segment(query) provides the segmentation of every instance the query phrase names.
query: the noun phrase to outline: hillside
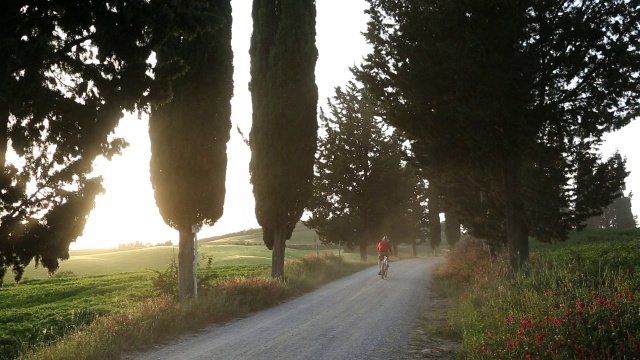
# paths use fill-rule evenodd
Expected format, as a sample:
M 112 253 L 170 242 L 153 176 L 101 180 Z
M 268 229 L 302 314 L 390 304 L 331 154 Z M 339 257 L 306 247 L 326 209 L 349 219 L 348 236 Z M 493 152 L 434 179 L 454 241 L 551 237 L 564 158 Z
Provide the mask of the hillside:
M 262 234 L 262 229 L 249 229 L 238 232 L 218 236 L 199 239 L 199 243 L 204 244 L 223 244 L 246 245 L 263 245 Z M 287 241 L 287 245 L 313 245 L 317 238 L 314 230 L 307 228 L 303 223 L 299 222 L 296 226 L 292 235 L 291 239 Z

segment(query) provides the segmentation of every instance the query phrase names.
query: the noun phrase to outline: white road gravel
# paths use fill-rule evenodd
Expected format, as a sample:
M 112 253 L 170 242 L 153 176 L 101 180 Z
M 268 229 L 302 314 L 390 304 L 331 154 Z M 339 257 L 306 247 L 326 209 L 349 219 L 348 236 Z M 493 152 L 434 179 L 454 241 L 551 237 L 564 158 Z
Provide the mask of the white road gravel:
M 442 259 L 423 258 L 392 262 L 387 279 L 383 280 L 377 275 L 378 267 L 372 267 L 328 284 L 313 292 L 297 298 L 270 309 L 258 312 L 248 317 L 222 325 L 212 326 L 195 335 L 181 338 L 177 341 L 145 353 L 126 357 L 126 359 L 150 360 L 161 359 L 329 359 L 408 359 L 407 348 L 417 317 L 423 306 L 428 290 L 428 285 L 434 265 Z

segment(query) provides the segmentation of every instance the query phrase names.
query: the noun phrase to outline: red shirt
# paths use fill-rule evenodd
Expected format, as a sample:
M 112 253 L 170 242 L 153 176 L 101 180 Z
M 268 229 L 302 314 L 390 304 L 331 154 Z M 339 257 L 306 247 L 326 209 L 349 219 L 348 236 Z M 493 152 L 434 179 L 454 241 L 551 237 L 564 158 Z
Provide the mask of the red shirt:
M 380 241 L 377 246 L 377 252 L 378 254 L 385 253 L 392 254 L 392 248 L 390 242 L 388 242 Z

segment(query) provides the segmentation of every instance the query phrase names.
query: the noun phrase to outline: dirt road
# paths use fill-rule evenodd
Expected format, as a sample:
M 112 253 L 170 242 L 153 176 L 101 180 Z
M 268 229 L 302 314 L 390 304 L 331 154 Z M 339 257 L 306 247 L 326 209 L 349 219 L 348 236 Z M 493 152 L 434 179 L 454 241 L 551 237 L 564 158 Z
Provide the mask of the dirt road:
M 377 274 L 377 267 L 370 268 L 326 285 L 315 291 L 267 310 L 259 312 L 249 317 L 223 325 L 213 326 L 194 336 L 182 338 L 177 342 L 129 359 L 149 360 L 154 359 L 329 359 L 407 359 L 407 345 L 412 335 L 415 320 L 426 298 L 428 282 L 435 264 L 441 259 L 422 258 L 393 262 L 389 270 L 389 277 L 383 281 Z

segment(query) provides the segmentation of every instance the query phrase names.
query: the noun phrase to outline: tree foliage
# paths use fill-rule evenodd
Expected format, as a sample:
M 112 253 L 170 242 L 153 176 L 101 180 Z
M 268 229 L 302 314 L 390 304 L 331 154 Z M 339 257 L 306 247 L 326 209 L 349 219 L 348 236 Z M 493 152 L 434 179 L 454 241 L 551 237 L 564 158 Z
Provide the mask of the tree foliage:
M 151 159 L 150 163 L 151 179 L 157 206 L 166 224 L 179 231 L 179 299 L 185 299 L 193 296 L 194 237 L 191 225 L 213 225 L 223 214 L 227 160 L 226 145 L 230 137 L 231 119 L 231 108 L 230 101 L 233 94 L 233 55 L 231 45 L 231 28 L 232 24 L 230 0 L 209 0 L 207 4 L 202 6 L 201 12 L 207 12 L 218 21 L 194 37 L 178 37 L 167 42 L 157 54 L 158 72 L 170 71 L 176 62 L 185 66 L 185 72 L 173 80 L 170 102 L 155 108 L 150 115 L 149 130 L 151 142 Z
M 609 229 L 614 228 L 618 229 L 635 228 L 637 227 L 637 218 L 633 214 L 631 206 L 631 202 L 633 195 L 631 192 L 627 197 L 624 193 L 625 188 L 623 187 L 618 194 L 620 196 L 604 209 L 601 215 L 592 217 L 587 220 L 585 227 L 589 229 Z
M 313 157 L 316 149 L 317 125 L 317 108 L 318 91 L 315 82 L 315 66 L 318 55 L 315 43 L 316 8 L 314 0 L 254 0 L 252 13 L 254 25 L 250 48 L 251 62 L 251 79 L 250 88 L 252 95 L 253 119 L 249 142 L 252 154 L 250 165 L 251 178 L 256 204 L 256 218 L 263 230 L 263 238 L 267 248 L 272 249 L 272 276 L 282 278 L 284 269 L 284 247 L 310 198 L 313 174 Z
M 146 110 L 148 102 L 161 100 L 163 96 L 162 85 L 155 86 L 148 60 L 154 50 L 179 29 L 194 33 L 207 19 L 191 10 L 190 3 L 169 4 L 164 1 L 149 1 L 137 0 L 114 2 L 86 1 L 73 2 L 12 0 L 0 2 L 0 178 L 0 281 L 8 268 L 12 268 L 17 281 L 21 278 L 25 266 L 34 260 L 52 272 L 58 268 L 59 260 L 67 259 L 69 244 L 81 235 L 96 195 L 103 191 L 100 177 L 91 177 L 92 163 L 97 156 L 109 158 L 126 146 L 125 140 L 110 136 L 125 111 Z
M 604 133 L 621 128 L 638 115 L 640 55 L 638 51 L 640 18 L 638 1 L 616 0 L 605 3 L 595 0 L 576 2 L 550 1 L 481 1 L 369 0 L 371 20 L 366 36 L 374 48 L 358 76 L 380 97 L 394 105 L 389 120 L 408 134 L 420 150 L 421 163 L 440 185 L 466 190 L 453 193 L 466 193 L 479 189 L 504 210 L 492 209 L 494 215 L 503 212 L 502 222 L 515 270 L 528 259 L 528 236 L 533 235 L 544 241 L 564 240 L 568 231 L 613 198 L 626 174 L 613 159 L 602 162 L 594 151 Z M 473 178 L 469 187 L 454 178 L 466 171 Z M 596 172 L 578 174 L 582 163 L 591 163 Z M 594 186 L 603 186 L 605 190 L 587 194 L 581 191 Z M 482 218 L 485 212 L 459 218 Z M 478 206 L 477 195 L 471 200 Z
M 328 102 L 329 114 L 321 112 L 320 117 L 324 135 L 320 137 L 316 156 L 313 200 L 308 207 L 311 216 L 304 224 L 315 229 L 323 243 L 341 244 L 360 249 L 361 257 L 365 261 L 367 246 L 376 243 L 386 234 L 394 241 L 418 236 L 425 212 L 421 202 L 424 198 L 424 184 L 402 160 L 403 154 L 398 138 L 392 137 L 377 115 L 378 103 L 354 83 L 350 82 L 344 90 L 338 86 L 333 100 Z

